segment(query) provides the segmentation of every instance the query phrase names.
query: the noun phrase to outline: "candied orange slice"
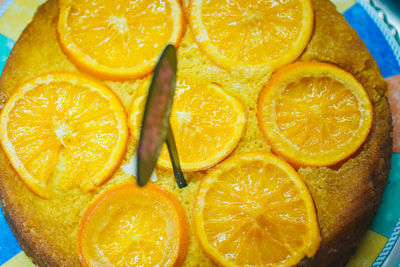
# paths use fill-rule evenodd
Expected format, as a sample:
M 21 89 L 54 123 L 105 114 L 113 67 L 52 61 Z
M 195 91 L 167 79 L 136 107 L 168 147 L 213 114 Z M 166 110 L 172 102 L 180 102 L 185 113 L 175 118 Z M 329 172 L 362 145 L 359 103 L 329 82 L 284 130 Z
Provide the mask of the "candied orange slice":
M 169 43 L 178 45 L 183 32 L 184 25 L 182 9 L 178 0 L 155 0 L 121 1 L 100 0 L 96 1 L 86 0 L 60 0 L 59 17 L 57 27 L 61 47 L 73 63 L 85 71 L 102 79 L 125 80 L 144 76 L 152 71 L 156 64 L 158 57 L 165 45 Z
M 310 193 L 300 177 L 290 165 L 277 157 L 269 153 L 247 153 L 235 155 L 217 166 L 202 180 L 197 194 L 194 201 L 194 222 L 195 232 L 204 250 L 214 261 L 223 266 L 294 266 L 305 256 L 311 257 L 316 253 L 321 239 L 314 206 Z
M 295 60 L 300 55 L 307 45 L 313 30 L 313 8 L 310 0 L 268 1 L 261 0 L 243 1 L 217 0 L 192 0 L 189 20 L 195 38 L 203 52 L 216 64 L 229 70 L 236 69 L 268 68 L 273 69 L 283 66 Z
M 189 239 L 188 225 L 186 215 L 178 200 L 170 192 L 150 184 L 142 189 L 135 184 L 124 184 L 106 192 L 88 207 L 81 220 L 78 232 L 78 246 L 80 263 L 84 266 L 181 266 L 186 256 Z
M 32 191 L 43 198 L 47 198 L 50 194 L 48 185 L 59 162 L 66 163 L 57 171 L 64 173 L 58 182 L 51 181 L 59 186 L 63 184 L 80 185 L 83 190 L 90 190 L 105 182 L 119 165 L 125 153 L 128 136 L 127 117 L 124 109 L 119 99 L 110 89 L 99 83 L 83 77 L 67 73 L 50 73 L 31 80 L 18 88 L 7 102 L 1 113 L 0 128 L 0 137 L 3 148 L 19 176 Z
M 216 84 L 208 83 L 194 77 L 182 75 L 178 75 L 178 79 L 170 121 L 174 134 L 181 165 L 183 171 L 194 171 L 206 169 L 213 166 L 222 160 L 234 150 L 244 133 L 246 121 L 246 109 L 240 101 L 224 92 L 222 88 Z M 138 139 L 142 116 L 145 103 L 147 90 L 149 82 L 145 82 L 142 87 L 138 89 L 138 94 L 132 105 L 130 116 L 130 125 L 132 133 L 136 140 Z M 172 169 L 168 153 L 165 145 L 158 161 L 158 165 L 165 168 Z
M 277 72 L 261 92 L 258 103 L 258 118 L 260 126 L 271 145 L 273 151 L 296 165 L 303 166 L 328 166 L 339 162 L 351 156 L 365 141 L 371 128 L 373 117 L 373 110 L 368 96 L 361 84 L 350 74 L 340 68 L 326 63 L 305 62 L 291 65 L 284 68 Z

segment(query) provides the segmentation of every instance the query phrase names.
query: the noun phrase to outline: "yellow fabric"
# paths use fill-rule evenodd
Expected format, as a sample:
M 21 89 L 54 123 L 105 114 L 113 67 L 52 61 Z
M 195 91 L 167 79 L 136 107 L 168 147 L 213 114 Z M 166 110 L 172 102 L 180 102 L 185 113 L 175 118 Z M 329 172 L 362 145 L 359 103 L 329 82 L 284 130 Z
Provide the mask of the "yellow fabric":
M 1 18 L 0 21 L 0 33 L 16 41 L 26 26 L 31 20 L 37 7 L 47 0 L 16 0 L 7 10 Z
M 3 263 L 2 267 L 35 267 L 36 265 L 32 263 L 31 259 L 28 256 L 27 258 L 26 254 L 22 251 L 19 253 L 4 264 Z
M 355 4 L 356 4 L 356 0 L 331 0 L 336 6 L 338 11 L 341 13 L 345 12 L 347 10 Z
M 371 230 L 369 230 L 365 235 L 356 253 L 352 257 L 346 267 L 370 267 L 385 245 L 388 239 L 385 237 Z

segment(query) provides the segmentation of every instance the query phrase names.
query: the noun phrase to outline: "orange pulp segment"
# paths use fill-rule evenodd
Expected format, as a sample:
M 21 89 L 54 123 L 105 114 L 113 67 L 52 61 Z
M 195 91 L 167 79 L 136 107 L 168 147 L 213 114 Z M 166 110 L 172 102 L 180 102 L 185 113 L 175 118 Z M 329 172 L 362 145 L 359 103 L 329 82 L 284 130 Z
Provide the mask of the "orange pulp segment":
M 339 162 L 349 157 L 361 146 L 368 136 L 373 120 L 373 110 L 368 96 L 361 84 L 350 74 L 335 66 L 325 63 L 306 62 L 292 64 L 276 72 L 260 94 L 258 105 L 258 118 L 261 129 L 271 144 L 272 150 L 294 164 L 300 166 L 328 166 Z
M 313 30 L 313 8 L 310 0 L 268 1 L 261 0 L 243 1 L 217 0 L 193 0 L 191 4 L 189 21 L 196 40 L 204 53 L 216 64 L 229 70 L 236 69 L 268 68 L 275 69 L 293 61 L 300 55 L 307 45 Z
M 103 85 L 83 77 L 67 73 L 50 73 L 38 77 L 29 81 L 17 89 L 8 101 L 1 112 L 0 135 L 2 146 L 16 171 L 27 186 L 35 193 L 44 198 L 49 197 L 49 190 L 48 183 L 60 159 L 60 154 L 64 154 L 65 160 L 64 173 L 59 186 L 63 184 L 80 185 L 83 190 L 88 191 L 105 182 L 119 165 L 125 153 L 128 137 L 127 117 L 124 109 L 117 96 L 109 89 Z
M 244 133 L 246 121 L 246 109 L 240 101 L 224 92 L 222 88 L 217 85 L 205 82 L 197 78 L 183 75 L 178 75 L 177 85 L 170 121 L 175 138 L 182 169 L 184 171 L 194 171 L 206 169 L 213 166 L 222 160 L 233 151 Z M 138 140 L 142 116 L 145 103 L 147 90 L 149 82 L 147 82 L 138 90 L 138 94 L 132 105 L 130 116 L 130 125 L 133 137 Z M 168 153 L 165 145 L 158 161 L 158 165 L 165 168 L 172 169 Z
M 311 196 L 305 184 L 293 168 L 288 164 L 271 153 L 253 153 L 237 154 L 217 166 L 202 180 L 197 194 L 195 198 L 193 213 L 195 232 L 205 252 L 216 262 L 222 266 L 294 266 L 305 256 L 311 257 L 316 253 L 321 239 L 314 206 Z
M 60 8 L 57 28 L 61 47 L 71 60 L 75 64 L 83 70 L 102 79 L 124 80 L 142 77 L 151 72 L 155 66 L 158 57 L 165 45 L 169 43 L 178 45 L 183 32 L 184 25 L 182 9 L 178 0 L 142 0 L 138 1 L 78 0 L 60 0 Z
M 181 266 L 186 256 L 189 239 L 188 225 L 186 215 L 182 207 L 174 195 L 165 190 L 150 184 L 142 188 L 134 184 L 124 184 L 106 192 L 88 207 L 81 220 L 78 232 L 78 246 L 80 263 L 84 266 Z

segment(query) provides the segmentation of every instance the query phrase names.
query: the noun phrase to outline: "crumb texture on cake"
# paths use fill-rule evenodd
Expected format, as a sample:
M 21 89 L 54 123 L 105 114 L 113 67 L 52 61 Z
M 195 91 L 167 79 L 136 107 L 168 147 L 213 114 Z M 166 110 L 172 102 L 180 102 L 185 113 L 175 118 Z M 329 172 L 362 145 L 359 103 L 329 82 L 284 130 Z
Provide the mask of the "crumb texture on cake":
M 392 150 L 391 131 L 391 116 L 387 101 L 387 86 L 375 61 L 357 34 L 336 10 L 334 5 L 327 0 L 313 0 L 315 19 L 314 31 L 310 41 L 299 61 L 318 61 L 334 64 L 351 73 L 365 88 L 374 107 L 374 122 L 367 141 L 351 158 L 335 169 L 323 167 L 302 168 L 297 171 L 307 184 L 315 203 L 322 237 L 321 247 L 313 259 L 306 258 L 298 265 L 305 266 L 320 266 L 321 261 L 326 266 L 340 266 L 345 264 L 355 249 L 363 234 L 367 230 L 379 204 L 388 175 Z M 121 169 L 117 170 L 112 178 L 95 192 L 83 194 L 78 188 L 65 192 L 60 192 L 50 199 L 44 200 L 33 194 L 18 177 L 1 149 L 0 156 L 0 189 L 3 212 L 24 251 L 40 266 L 79 266 L 76 244 L 76 238 L 79 221 L 85 209 L 100 194 L 116 185 L 131 182 L 133 178 Z M 25 30 L 13 49 L 7 62 L 0 80 L 0 92 L 8 98 L 16 88 L 28 80 L 39 75 L 54 71 L 64 71 L 89 76 L 81 71 L 65 56 L 58 42 L 56 28 L 58 8 L 56 0 L 50 0 L 39 8 L 32 22 Z M 238 99 L 246 106 L 248 117 L 247 128 L 242 139 L 233 153 L 243 152 L 268 151 L 270 148 L 258 126 L 256 115 L 258 94 L 271 76 L 268 72 L 230 73 L 212 64 L 206 56 L 201 53 L 188 27 L 187 28 L 178 51 L 179 69 L 178 73 L 192 73 L 207 82 L 213 82 Z M 184 266 L 215 266 L 211 259 L 203 252 L 193 232 L 192 219 L 192 204 L 200 181 L 208 171 L 193 172 L 184 174 L 189 182 L 188 187 L 182 190 L 177 188 L 171 171 L 157 169 L 157 184 L 172 192 L 182 204 L 189 219 L 190 243 Z M 144 80 L 135 80 L 124 82 L 101 81 L 114 91 L 128 110 L 137 88 Z M 122 164 L 128 163 L 135 151 L 134 143 L 132 139 Z M 187 14 L 187 0 L 183 1 L 184 13 Z M 4 107 L 4 98 L 0 99 L 0 108 Z

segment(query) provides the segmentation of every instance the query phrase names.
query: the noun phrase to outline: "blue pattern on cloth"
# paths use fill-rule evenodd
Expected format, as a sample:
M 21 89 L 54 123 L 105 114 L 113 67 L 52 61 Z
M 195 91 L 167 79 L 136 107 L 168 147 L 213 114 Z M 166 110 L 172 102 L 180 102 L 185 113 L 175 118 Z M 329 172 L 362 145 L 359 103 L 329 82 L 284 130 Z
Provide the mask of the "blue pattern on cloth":
M 0 212 L 0 265 L 4 264 L 6 262 L 13 257 L 22 250 L 14 236 L 4 217 L 2 212 Z
M 0 34 L 0 73 L 1 73 L 3 69 L 9 55 L 13 47 L 15 42 L 12 40 Z
M 399 239 L 400 235 L 400 220 L 399 220 L 390 237 L 382 250 L 382 251 L 376 259 L 374 263 L 373 262 L 372 267 L 378 267 L 382 266 L 388 256 L 389 256 L 393 249 L 396 243 Z M 400 264 L 399 262 L 397 266 L 399 266 Z
M 374 2 L 374 0 L 357 0 L 365 10 L 379 28 L 385 37 L 386 40 L 391 47 L 398 62 L 400 63 L 400 39 L 399 34 L 394 26 L 389 23 L 387 16 Z M 398 1 L 394 0 L 392 1 Z
M 400 74 L 400 67 L 399 63 L 396 59 L 394 52 L 386 39 L 384 35 L 379 28 L 361 5 L 357 3 L 345 12 L 343 14 L 346 19 L 349 23 L 358 33 L 361 38 L 367 46 L 372 55 L 377 62 L 380 68 L 383 77 L 385 78 Z
M 392 164 L 390 173 L 388 183 L 385 189 L 380 206 L 372 224 L 371 229 L 380 234 L 388 238 L 390 237 L 394 228 L 400 217 L 400 209 L 399 205 L 400 201 L 400 153 L 393 153 L 392 158 Z

